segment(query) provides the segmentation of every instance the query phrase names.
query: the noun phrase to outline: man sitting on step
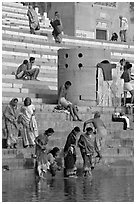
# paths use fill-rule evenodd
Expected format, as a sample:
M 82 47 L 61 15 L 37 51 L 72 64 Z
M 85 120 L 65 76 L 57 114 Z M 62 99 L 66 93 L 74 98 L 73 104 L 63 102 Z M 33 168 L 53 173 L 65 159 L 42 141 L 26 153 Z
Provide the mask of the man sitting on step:
M 79 118 L 78 114 L 77 107 L 69 101 L 65 98 L 67 98 L 67 94 L 69 89 L 72 84 L 70 81 L 66 81 L 60 88 L 58 94 L 58 103 L 59 107 L 60 105 L 65 108 L 69 111 L 73 119 L 73 121 L 79 120 L 77 121 L 83 121 Z
M 33 80 L 37 80 L 37 77 L 39 73 L 39 68 L 33 68 L 32 70 L 32 64 L 34 63 L 35 59 L 34 57 L 30 57 L 29 62 L 27 61 L 29 60 L 24 60 L 22 64 L 19 66 L 15 75 L 16 77 L 16 79 Z

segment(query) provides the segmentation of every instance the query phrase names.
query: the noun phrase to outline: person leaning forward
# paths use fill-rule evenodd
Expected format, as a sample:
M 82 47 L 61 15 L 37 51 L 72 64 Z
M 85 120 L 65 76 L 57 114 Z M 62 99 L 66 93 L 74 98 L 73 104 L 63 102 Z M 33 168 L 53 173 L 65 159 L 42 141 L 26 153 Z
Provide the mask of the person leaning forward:
M 28 64 L 27 65 L 27 70 L 25 72 L 26 75 L 30 77 L 30 80 L 37 80 L 38 75 L 40 70 L 39 68 L 32 68 L 33 65 L 35 61 L 35 58 L 34 57 L 30 57 L 29 60 Z
M 26 75 L 27 66 L 28 64 L 28 60 L 24 60 L 23 62 L 18 68 L 15 75 L 16 79 L 25 79 Z

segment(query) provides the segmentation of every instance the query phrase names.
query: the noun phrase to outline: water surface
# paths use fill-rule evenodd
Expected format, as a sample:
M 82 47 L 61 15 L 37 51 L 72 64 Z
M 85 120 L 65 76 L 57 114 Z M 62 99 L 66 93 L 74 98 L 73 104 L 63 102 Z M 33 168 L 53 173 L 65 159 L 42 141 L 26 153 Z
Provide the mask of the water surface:
M 81 176 L 77 178 L 73 178 L 65 179 L 63 176 L 62 172 L 59 172 L 56 178 L 49 177 L 46 179 L 40 179 L 40 180 L 36 178 L 34 172 L 31 168 L 26 170 L 11 170 L 3 172 L 2 187 L 2 201 L 5 202 L 38 202 L 36 201 L 43 202 L 86 202 L 90 201 L 90 202 L 94 201 L 101 202 L 130 202 L 134 201 L 134 177 L 132 176 L 118 175 L 120 176 L 113 176 L 106 174 L 100 173 L 94 173 L 92 180 L 86 179 Z

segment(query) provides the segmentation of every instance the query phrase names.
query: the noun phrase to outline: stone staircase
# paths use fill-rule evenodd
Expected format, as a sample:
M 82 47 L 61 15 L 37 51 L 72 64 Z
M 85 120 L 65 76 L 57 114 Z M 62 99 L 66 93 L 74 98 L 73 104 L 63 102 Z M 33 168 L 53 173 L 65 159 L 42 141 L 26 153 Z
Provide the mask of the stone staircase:
M 58 46 L 54 43 L 54 39 L 52 37 L 52 29 L 49 24 L 49 20 L 50 19 L 46 18 L 44 23 L 42 22 L 40 23 L 41 29 L 34 35 L 30 34 L 29 31 L 28 19 L 26 15 L 27 7 L 19 3 L 2 2 L 2 62 L 3 70 L 2 68 L 3 91 L 3 101 L 7 102 L 16 91 L 18 97 L 21 102 L 24 99 L 23 94 L 23 90 L 21 90 L 25 86 L 26 82 L 18 80 L 15 79 L 14 74 L 17 68 L 22 62 L 24 59 L 28 59 L 31 55 L 36 58 L 35 66 L 39 66 L 40 70 L 39 78 L 40 82 L 33 82 L 36 83 L 38 88 L 40 86 L 42 87 L 36 92 L 30 92 L 33 90 L 28 88 L 28 93 L 31 94 L 33 102 L 39 101 L 47 103 L 47 101 L 50 103 L 55 103 L 57 95 L 57 50 L 61 48 L 65 48 L 80 47 L 82 46 L 87 47 L 101 47 L 111 50 L 111 56 L 112 62 L 118 62 L 121 58 L 125 58 L 133 63 L 134 57 L 134 45 L 121 44 L 117 42 L 115 43 L 104 41 L 99 40 L 84 39 L 72 37 L 64 35 L 63 37 L 62 44 Z M 18 90 L 13 89 L 15 84 L 19 84 L 19 86 L 23 86 Z M 47 87 L 44 91 L 44 95 L 42 92 L 43 81 Z M 12 86 L 10 88 L 5 84 L 9 81 L 12 82 Z M 52 90 L 53 94 L 49 95 Z M 37 93 L 41 93 L 41 95 L 37 95 Z M 8 93 L 10 94 L 8 98 Z
M 52 34 L 52 29 L 49 25 L 49 18 L 45 19 L 45 23 L 40 23 L 41 28 L 35 35 L 29 34 L 29 29 L 28 20 L 26 15 L 27 7 L 19 3 L 3 2 L 2 5 L 2 99 L 3 111 L 5 107 L 13 97 L 18 97 L 19 101 L 19 106 L 21 105 L 25 97 L 29 96 L 36 107 L 36 116 L 38 124 L 39 132 L 41 132 L 50 127 L 54 128 L 55 132 L 48 145 L 48 148 L 55 146 L 63 147 L 66 141 L 67 134 L 76 126 L 79 126 L 82 131 L 83 123 L 81 122 L 75 122 L 71 121 L 69 116 L 67 113 L 53 112 L 57 99 L 57 84 L 58 80 L 57 73 L 57 53 L 58 49 L 62 48 L 85 47 L 102 47 L 111 51 L 111 55 L 112 63 L 117 63 L 121 58 L 125 58 L 133 64 L 134 62 L 134 45 L 129 45 L 117 42 L 112 42 L 88 39 L 83 39 L 64 35 L 61 45 L 55 44 Z M 106 142 L 107 146 L 105 150 L 104 157 L 105 161 L 110 162 L 121 159 L 133 160 L 133 144 L 134 130 L 123 130 L 123 123 L 111 122 L 111 115 L 114 111 L 114 107 L 83 107 L 79 107 L 79 114 L 83 121 L 93 117 L 93 113 L 97 110 L 102 113 L 102 118 L 107 127 L 108 133 L 108 137 Z M 31 155 L 35 153 L 33 149 L 24 149 L 22 145 L 22 138 L 19 138 L 17 150 L 11 150 L 3 149 L 3 165 L 8 165 L 12 168 L 21 168 L 27 164 L 31 166 L 33 165 L 33 159 L 31 159 Z M 28 59 L 31 55 L 36 58 L 35 66 L 40 68 L 39 81 L 30 81 L 16 80 L 14 74 L 17 68 L 22 62 L 24 59 Z M 80 153 L 78 148 L 78 163 L 80 164 L 82 161 Z M 132 116 L 130 116 L 131 120 L 131 126 L 134 126 Z M 116 110 L 121 111 L 120 107 Z
M 123 123 L 113 122 L 111 120 L 111 115 L 115 109 L 111 108 L 106 108 L 102 109 L 101 107 L 91 107 L 93 108 L 85 107 L 79 107 L 79 114 L 83 121 L 88 120 L 86 119 L 92 118 L 95 111 L 101 111 L 101 117 L 105 124 L 107 128 L 108 134 L 106 141 L 106 145 L 103 154 L 103 161 L 106 163 L 113 163 L 120 160 L 124 160 L 133 161 L 134 151 L 133 153 L 134 137 L 134 130 L 123 130 Z M 65 144 L 67 136 L 70 132 L 75 126 L 79 126 L 82 132 L 83 122 L 74 122 L 70 120 L 70 116 L 66 113 L 60 112 L 54 112 L 54 105 L 41 105 L 37 104 L 36 107 L 36 117 L 38 125 L 39 132 L 42 133 L 46 128 L 50 127 L 54 128 L 55 132 L 50 139 L 46 149 L 50 149 L 57 145 L 62 151 Z M 17 150 L 11 150 L 3 149 L 3 158 L 2 165 L 8 165 L 11 169 L 28 167 L 31 168 L 34 166 L 34 160 L 31 155 L 34 155 L 34 148 L 29 148 L 27 149 L 23 148 L 23 143 L 22 138 L 18 137 L 18 143 Z M 82 160 L 79 148 L 77 148 L 77 163 L 78 167 L 82 167 Z M 133 119 L 130 114 L 131 128 L 135 127 L 134 126 Z M 2 106 L 4 110 L 6 104 Z

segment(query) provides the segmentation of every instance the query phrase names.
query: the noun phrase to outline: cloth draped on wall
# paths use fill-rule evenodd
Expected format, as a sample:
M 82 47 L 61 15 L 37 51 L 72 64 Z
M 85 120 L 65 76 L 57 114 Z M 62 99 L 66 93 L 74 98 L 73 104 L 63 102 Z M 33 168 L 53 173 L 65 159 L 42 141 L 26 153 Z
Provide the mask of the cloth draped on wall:
M 112 69 L 116 68 L 116 64 L 104 63 L 102 63 L 102 62 L 97 65 L 101 68 L 102 68 L 103 73 L 104 81 L 108 81 L 112 80 Z

